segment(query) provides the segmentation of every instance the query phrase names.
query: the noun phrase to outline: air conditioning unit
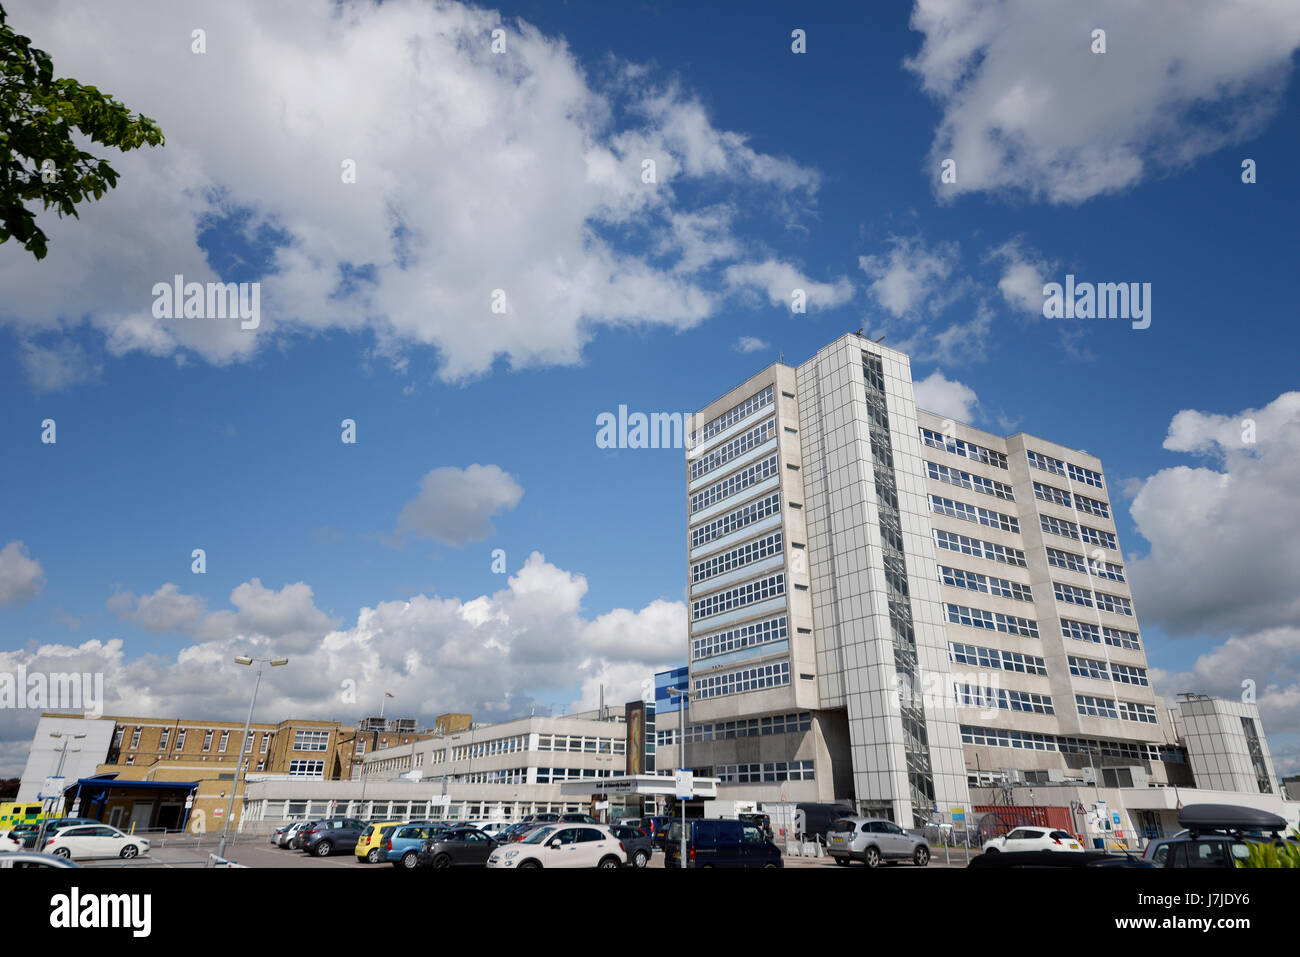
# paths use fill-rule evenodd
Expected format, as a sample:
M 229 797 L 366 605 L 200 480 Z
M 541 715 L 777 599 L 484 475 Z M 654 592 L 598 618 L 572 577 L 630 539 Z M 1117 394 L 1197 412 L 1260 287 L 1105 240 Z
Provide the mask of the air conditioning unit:
M 1096 773 L 1094 767 L 1086 767 L 1081 769 L 1082 771 L 1082 775 L 1083 783 L 1089 785 L 1094 785 L 1096 782 Z
M 1047 780 L 1051 783 L 1063 783 L 1067 780 L 1064 769 L 1058 768 L 1047 768 Z
M 1002 768 L 1004 782 L 1009 785 L 1023 785 L 1025 781 L 1023 772 L 1017 768 Z

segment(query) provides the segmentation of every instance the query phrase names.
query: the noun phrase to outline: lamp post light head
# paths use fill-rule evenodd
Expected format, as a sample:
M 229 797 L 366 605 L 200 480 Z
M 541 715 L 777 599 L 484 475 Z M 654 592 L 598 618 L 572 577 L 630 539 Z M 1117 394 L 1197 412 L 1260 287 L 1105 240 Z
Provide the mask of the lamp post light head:
M 276 667 L 286 665 L 289 660 L 287 657 L 278 657 L 280 658 L 275 658 L 270 661 L 271 666 Z
M 253 658 L 249 656 L 242 656 L 242 655 L 234 658 L 235 663 L 246 666 L 252 665 Z

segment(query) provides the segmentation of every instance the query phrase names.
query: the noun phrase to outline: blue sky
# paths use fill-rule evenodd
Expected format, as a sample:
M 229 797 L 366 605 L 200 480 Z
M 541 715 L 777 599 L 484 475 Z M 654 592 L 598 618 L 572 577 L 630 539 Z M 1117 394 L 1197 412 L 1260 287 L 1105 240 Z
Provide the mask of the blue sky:
M 13 243 L 0 245 L 0 501 L 0 628 L 9 665 L 75 660 L 108 672 L 109 711 L 233 715 L 247 680 L 223 662 L 246 646 L 289 651 L 298 666 L 280 671 L 258 710 L 353 719 L 393 689 L 404 713 L 470 710 L 484 717 L 592 703 L 600 682 L 614 698 L 634 696 L 647 670 L 684 661 L 682 452 L 597 449 L 594 417 L 605 410 L 693 411 L 783 354 L 792 364 L 859 326 L 911 353 L 922 404 L 1002 434 L 1024 430 L 1102 457 L 1160 691 L 1231 693 L 1253 679 L 1279 766 L 1300 766 L 1300 581 L 1295 315 L 1297 98 L 1291 75 L 1300 26 L 1284 4 L 1263 4 L 1239 36 L 1214 20 L 1214 4 L 1180 4 L 1180 21 L 1115 2 L 1082 21 L 1064 4 L 974 4 L 982 17 L 945 14 L 939 5 L 707 5 L 527 4 L 480 9 L 412 3 L 301 4 L 274 13 L 240 2 L 179 13 L 162 4 L 130 4 L 119 17 L 71 3 L 7 3 L 11 24 L 53 55 L 57 72 L 97 85 L 163 125 L 166 148 L 111 158 L 123 182 L 75 221 L 42 216 L 51 252 L 39 265 Z M 179 272 L 194 280 L 262 281 L 262 324 L 250 334 L 228 320 L 154 320 L 149 288 Z M 1152 284 L 1152 324 L 1042 318 L 1041 284 L 1076 278 Z M 0 766 L 20 764 L 31 727 L 5 717 Z M 791 314 L 789 288 L 809 289 L 808 313 Z M 486 308 L 497 287 L 512 303 L 504 318 Z M 957 184 L 939 182 L 940 160 L 957 159 Z M 191 549 L 206 549 L 207 574 L 190 574 Z M 341 159 L 357 160 L 358 182 L 340 183 Z M 1107 27 L 1107 52 L 1090 52 L 1095 26 Z M 1239 422 L 1257 420 L 1258 441 L 1241 443 Z M 658 183 L 641 181 L 643 158 L 657 159 Z M 344 418 L 357 421 L 357 444 L 339 441 Z M 39 442 L 45 418 L 57 421 L 57 444 Z M 506 53 L 489 52 L 494 28 L 506 29 Z M 807 53 L 791 52 L 791 30 L 806 30 Z M 1256 160 L 1258 182 L 1242 183 L 1242 159 Z M 493 574 L 492 550 L 504 549 L 508 574 Z M 353 677 L 362 701 L 338 696 Z

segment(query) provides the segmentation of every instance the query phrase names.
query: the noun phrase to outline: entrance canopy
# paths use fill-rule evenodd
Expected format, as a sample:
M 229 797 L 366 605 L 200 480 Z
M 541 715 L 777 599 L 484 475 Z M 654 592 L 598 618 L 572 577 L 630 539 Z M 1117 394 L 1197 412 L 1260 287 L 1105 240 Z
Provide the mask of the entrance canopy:
M 624 775 L 604 778 L 586 778 L 561 783 L 561 794 L 567 796 L 589 796 L 593 794 L 610 794 L 661 795 L 674 796 L 676 790 L 674 777 L 662 775 Z M 717 797 L 718 778 L 708 778 L 696 776 L 693 780 L 694 799 L 712 799 Z

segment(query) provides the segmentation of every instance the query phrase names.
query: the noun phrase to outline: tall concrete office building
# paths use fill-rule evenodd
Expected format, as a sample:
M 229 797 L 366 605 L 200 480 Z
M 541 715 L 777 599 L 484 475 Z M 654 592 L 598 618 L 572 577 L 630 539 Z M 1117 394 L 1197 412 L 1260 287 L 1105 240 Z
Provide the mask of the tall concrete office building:
M 850 333 L 795 368 L 776 363 L 706 406 L 696 417 L 686 468 L 691 691 L 684 765 L 719 778 L 719 797 L 801 801 L 855 800 L 860 809 L 911 826 L 970 803 L 968 786 L 988 778 L 1058 780 L 1084 777 L 1086 767 L 1140 766 L 1141 773 L 1164 781 L 1166 766 L 1183 760 L 1166 710 L 1153 694 L 1099 459 L 1025 434 L 1003 438 L 915 409 L 909 357 Z M 676 730 L 660 728 L 660 767 L 677 766 Z

